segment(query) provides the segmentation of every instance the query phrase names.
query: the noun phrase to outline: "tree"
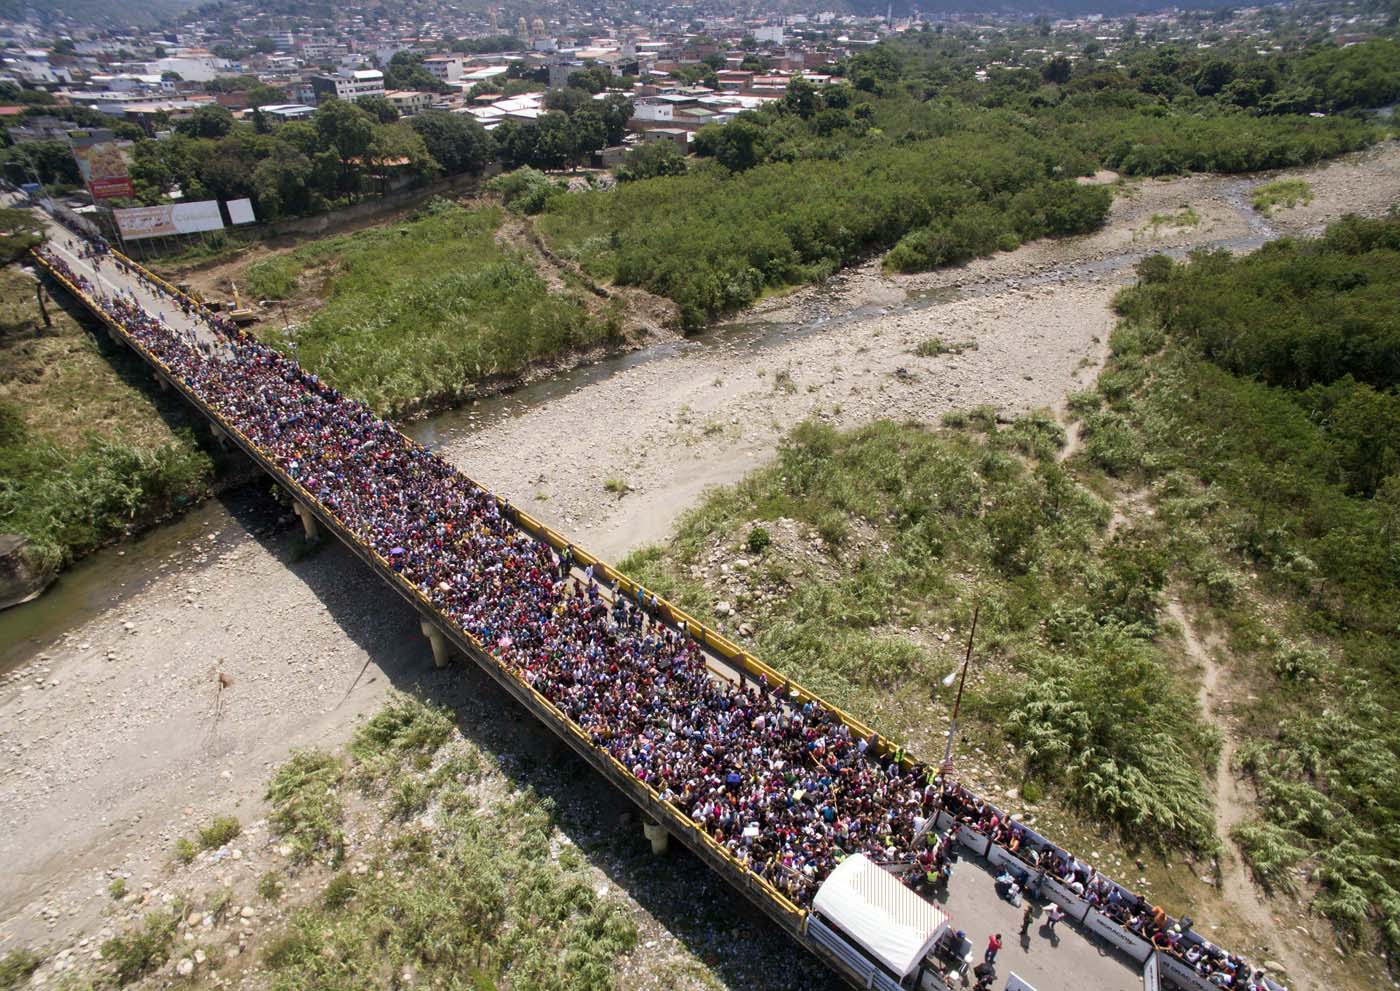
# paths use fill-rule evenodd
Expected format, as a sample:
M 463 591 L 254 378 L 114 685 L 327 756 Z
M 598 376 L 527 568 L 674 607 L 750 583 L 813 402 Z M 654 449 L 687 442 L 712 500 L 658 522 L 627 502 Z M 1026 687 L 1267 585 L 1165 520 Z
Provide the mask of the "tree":
M 189 137 L 206 138 L 221 138 L 229 134 L 235 123 L 231 112 L 225 107 L 214 105 L 207 105 L 199 108 L 187 117 L 176 124 L 176 131 Z
M 1062 55 L 1057 55 L 1045 62 L 1041 68 L 1041 79 L 1049 84 L 1062 85 L 1068 82 L 1071 78 L 1073 67 L 1068 58 Z
M 447 174 L 480 173 L 495 154 L 495 143 L 490 133 L 486 132 L 480 123 L 466 115 L 455 114 L 439 110 L 429 110 L 410 118 L 408 123 L 422 138 L 428 152 L 442 167 Z
M 666 176 L 684 175 L 688 169 L 685 158 L 675 144 L 668 140 L 654 140 L 628 151 L 622 162 L 614 171 L 619 182 L 627 182 Z
M 551 90 L 545 95 L 544 105 L 547 110 L 558 111 L 567 114 L 572 114 L 592 104 L 593 100 L 588 90 L 569 86 L 568 88 Z
M 790 82 L 780 104 L 783 113 L 794 115 L 806 121 L 825 107 L 824 102 L 816 87 L 811 81 L 801 77 L 794 77 Z
M 378 95 L 370 95 L 357 98 L 356 104 L 372 116 L 380 123 L 385 124 L 392 123 L 398 120 L 400 115 L 397 109 L 386 97 Z
M 696 133 L 695 150 L 700 156 L 712 157 L 731 171 L 744 171 L 764 161 L 770 149 L 767 131 L 759 122 L 758 116 L 750 111 L 740 115 L 727 125 L 708 125 Z
M 255 108 L 265 106 L 282 104 L 287 102 L 287 97 L 284 91 L 274 86 L 259 83 L 258 85 L 249 88 L 247 92 L 247 99 L 249 106 Z
M 322 147 L 334 146 L 342 160 L 360 157 L 366 154 L 372 139 L 375 121 L 365 110 L 352 103 L 335 99 L 329 99 L 321 104 L 313 115 L 311 121 L 315 128 Z
M 29 249 L 42 243 L 44 239 L 44 228 L 38 221 L 34 213 L 28 210 L 0 208 L 0 230 L 5 236 L 0 238 L 0 265 L 6 265 L 24 256 Z
M 607 145 L 616 145 L 621 143 L 626 133 L 626 125 L 631 119 L 635 111 L 634 103 L 626 97 L 619 94 L 610 94 L 598 105 L 605 128 L 605 140 Z

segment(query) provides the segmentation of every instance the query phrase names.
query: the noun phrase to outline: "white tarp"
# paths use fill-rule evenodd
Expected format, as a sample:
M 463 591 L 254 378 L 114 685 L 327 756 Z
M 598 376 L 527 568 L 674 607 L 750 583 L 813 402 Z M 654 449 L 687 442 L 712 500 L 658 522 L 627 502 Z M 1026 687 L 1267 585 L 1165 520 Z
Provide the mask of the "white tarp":
M 948 922 L 947 916 L 906 887 L 896 878 L 863 855 L 858 854 L 847 858 L 832 872 L 818 890 L 813 901 L 814 910 L 839 928 L 871 956 L 901 978 L 909 974 L 929 952 Z
M 140 208 L 124 209 L 114 211 L 119 230 L 125 240 L 177 234 L 188 234 L 220 229 L 224 226 L 216 199 Z
M 256 219 L 250 198 L 242 198 L 234 200 L 227 201 L 226 205 L 231 223 L 235 225 L 247 223 L 254 223 Z

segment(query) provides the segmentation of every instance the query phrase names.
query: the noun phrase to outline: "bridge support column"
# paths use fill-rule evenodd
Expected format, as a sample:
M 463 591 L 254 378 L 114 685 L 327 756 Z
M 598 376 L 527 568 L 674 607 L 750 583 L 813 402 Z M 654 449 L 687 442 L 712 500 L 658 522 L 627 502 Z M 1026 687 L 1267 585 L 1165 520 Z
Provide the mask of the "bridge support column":
M 124 347 L 126 342 L 116 331 L 109 327 L 107 329 L 107 335 L 112 343 L 120 347 Z
M 226 448 L 228 440 L 226 433 L 220 425 L 214 422 L 210 422 L 210 428 L 211 434 L 221 449 Z
M 162 376 L 158 373 L 152 371 L 152 377 L 158 385 L 162 392 L 168 391 L 170 387 L 169 382 Z
M 319 527 L 315 516 L 308 506 L 299 500 L 293 499 L 294 510 L 301 521 L 303 525 L 306 541 L 316 543 L 319 539 Z
M 653 854 L 658 856 L 663 855 L 667 852 L 669 843 L 669 834 L 665 827 L 659 823 L 643 818 L 643 831 L 646 838 L 650 841 Z
M 451 645 L 438 626 L 432 621 L 426 617 L 420 617 L 420 629 L 424 636 L 428 639 L 432 649 L 434 664 L 435 668 L 440 669 L 447 667 L 452 655 Z

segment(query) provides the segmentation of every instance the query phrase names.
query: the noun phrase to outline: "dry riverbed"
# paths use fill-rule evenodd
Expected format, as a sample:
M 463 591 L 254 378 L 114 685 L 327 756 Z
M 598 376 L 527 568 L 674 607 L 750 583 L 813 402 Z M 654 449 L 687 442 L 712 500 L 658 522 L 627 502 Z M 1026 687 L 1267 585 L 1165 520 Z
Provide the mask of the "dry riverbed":
M 261 793 L 272 770 L 297 745 L 338 746 L 392 686 L 422 691 L 457 708 L 465 734 L 518 762 L 518 779 L 556 790 L 566 818 L 582 833 L 615 833 L 624 807 L 474 671 L 433 672 L 413 614 L 337 546 L 292 562 L 291 536 L 251 525 L 183 545 L 169 562 L 169 576 L 61 635 L 0 685 L 0 951 L 28 945 L 48 957 L 39 974 L 51 980 L 56 961 L 88 958 L 141 904 L 113 903 L 106 886 L 117 874 L 152 900 L 174 887 L 171 844 L 218 814 L 232 812 L 249 824 L 263 817 Z M 441 453 L 469 473 L 610 558 L 665 537 L 674 520 L 710 485 L 732 481 L 769 458 L 786 430 L 809 415 L 846 427 L 881 417 L 932 422 L 949 409 L 985 404 L 1012 413 L 1040 407 L 1059 409 L 1069 393 L 1092 386 L 1112 326 L 1111 299 L 1141 254 L 1227 242 L 1242 248 L 1271 231 L 1308 231 L 1347 212 L 1378 213 L 1400 198 L 1400 147 L 1392 143 L 1352 159 L 1302 172 L 1316 194 L 1310 206 L 1278 213 L 1265 225 L 1248 210 L 1249 179 L 1207 177 L 1128 183 L 1105 230 L 1083 239 L 1031 245 L 951 271 L 888 280 L 874 262 L 818 287 L 766 302 L 744 318 L 748 324 L 625 366 L 544 404 L 492 417 L 477 432 L 446 433 Z M 696 887 L 710 900 L 733 904 L 688 858 L 672 858 L 660 872 L 646 858 L 597 864 L 640 920 L 644 935 L 623 983 L 629 987 L 775 986 L 786 968 L 801 968 L 788 986 L 825 980 L 804 957 L 772 933 L 736 941 L 696 908 Z M 954 352 L 920 357 L 937 338 Z

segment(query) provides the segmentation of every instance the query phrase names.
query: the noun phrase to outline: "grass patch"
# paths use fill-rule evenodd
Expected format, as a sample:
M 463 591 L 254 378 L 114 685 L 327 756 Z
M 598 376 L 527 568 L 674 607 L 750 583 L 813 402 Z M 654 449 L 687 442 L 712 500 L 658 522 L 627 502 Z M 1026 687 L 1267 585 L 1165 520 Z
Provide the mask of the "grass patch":
M 17 949 L 6 953 L 0 960 L 0 991 L 13 991 L 21 986 L 37 969 L 42 961 L 38 955 L 27 949 Z
M 959 355 L 969 350 L 976 350 L 978 346 L 976 341 L 972 340 L 957 342 L 945 342 L 941 337 L 932 337 L 921 342 L 914 348 L 914 355 L 921 357 L 935 357 L 947 354 Z
M 265 258 L 249 266 L 242 275 L 244 293 L 249 300 L 269 299 L 274 300 L 285 300 L 295 294 L 303 266 L 286 254 Z
M 284 886 L 281 875 L 276 871 L 269 871 L 260 876 L 257 886 L 257 892 L 264 901 L 271 902 L 276 902 L 282 897 Z
M 337 789 L 344 775 L 344 762 L 335 755 L 315 749 L 296 750 L 290 759 L 279 768 L 268 787 L 265 798 L 272 806 L 269 823 L 272 833 L 289 841 L 294 859 L 304 861 L 325 854 L 336 864 L 343 855 L 344 837 L 341 828 L 345 810 Z
M 1199 225 L 1201 219 L 1197 211 L 1191 205 L 1184 204 L 1172 213 L 1153 213 L 1148 225 L 1154 233 L 1165 227 L 1181 229 L 1191 228 Z
M 626 494 L 630 489 L 629 485 L 624 479 L 616 478 L 609 478 L 604 481 L 603 486 L 605 491 L 620 497 Z
M 193 418 L 180 402 L 157 392 L 142 362 L 127 352 L 99 341 L 51 299 L 46 303 L 54 326 L 45 328 L 37 306 L 34 282 L 13 266 L 0 269 L 0 530 L 27 536 L 30 561 L 42 572 L 55 572 L 100 545 L 191 503 L 208 492 L 213 478 L 213 460 L 195 439 Z
M 185 837 L 179 837 L 174 844 L 174 856 L 177 861 L 183 865 L 187 865 L 193 862 L 198 853 L 198 849 L 192 841 Z
M 236 817 L 230 816 L 221 816 L 212 821 L 209 825 L 201 829 L 198 835 L 201 848 L 207 850 L 220 848 L 230 842 L 241 833 L 241 825 Z
M 112 880 L 109 884 L 107 890 L 109 897 L 115 901 L 119 901 L 124 898 L 127 892 L 127 887 L 125 879 L 119 877 Z
M 439 200 L 412 219 L 315 242 L 252 266 L 249 273 L 268 295 L 286 294 L 297 271 L 334 264 L 324 304 L 299 328 L 294 339 L 296 357 L 305 367 L 384 413 L 397 412 L 420 400 L 464 395 L 473 383 L 493 376 L 515 374 L 531 362 L 602 341 L 611 330 L 590 316 L 582 296 L 572 290 L 552 294 L 526 254 L 500 245 L 494 236 L 503 216 L 498 208 L 467 209 Z M 286 348 L 288 341 L 279 329 L 267 331 L 269 343 Z
M 1252 192 L 1251 199 L 1252 205 L 1255 210 L 1267 216 L 1280 207 L 1290 209 L 1300 204 L 1307 205 L 1312 201 L 1314 195 L 1310 185 L 1303 179 L 1281 179 L 1259 186 Z
M 275 991 L 328 991 L 382 987 L 384 975 L 397 975 L 410 968 L 421 987 L 529 987 L 609 991 L 617 986 L 620 959 L 636 945 L 636 929 L 620 902 L 596 895 L 587 862 L 569 845 L 558 845 L 551 803 L 525 788 L 497 801 L 481 798 L 467 789 L 485 770 L 480 753 L 452 733 L 450 719 L 442 710 L 398 696 L 357 731 L 350 747 L 355 777 L 375 796 L 380 780 L 421 780 L 435 801 L 433 826 L 394 823 L 359 850 L 365 873 L 337 872 L 313 902 L 296 910 L 281 930 L 270 933 L 261 958 L 266 985 Z M 432 771 L 424 768 L 423 755 L 432 758 Z M 392 793 L 379 798 L 391 808 Z
M 145 916 L 141 924 L 124 934 L 108 940 L 101 945 L 104 960 L 110 964 L 114 980 L 118 986 L 125 986 L 149 974 L 167 962 L 174 939 L 178 922 L 176 915 L 156 911 Z

